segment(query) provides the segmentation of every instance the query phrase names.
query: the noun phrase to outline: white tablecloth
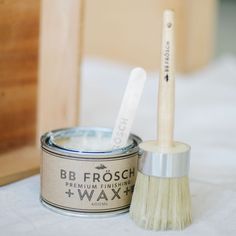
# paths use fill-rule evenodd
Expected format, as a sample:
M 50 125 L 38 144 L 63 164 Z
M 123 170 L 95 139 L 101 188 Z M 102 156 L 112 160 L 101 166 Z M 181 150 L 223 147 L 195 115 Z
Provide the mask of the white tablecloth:
M 219 59 L 203 70 L 187 76 L 177 76 L 176 87 L 176 125 L 175 136 L 177 140 L 191 144 L 192 148 L 191 170 L 190 177 L 193 211 L 193 224 L 181 232 L 158 232 L 146 231 L 137 227 L 131 220 L 128 214 L 119 215 L 115 217 L 98 219 L 89 219 L 65 216 L 57 214 L 43 207 L 39 201 L 39 175 L 0 188 L 0 236 L 21 235 L 80 235 L 84 236 L 91 235 L 131 235 L 189 235 L 228 235 L 236 236 L 236 96 L 236 58 L 228 56 Z M 81 125 L 113 127 L 131 67 L 119 65 L 104 61 L 88 59 L 83 64 Z M 133 127 L 132 132 L 140 136 L 145 140 L 155 138 L 156 128 L 157 73 L 148 73 L 148 79 L 137 116 Z

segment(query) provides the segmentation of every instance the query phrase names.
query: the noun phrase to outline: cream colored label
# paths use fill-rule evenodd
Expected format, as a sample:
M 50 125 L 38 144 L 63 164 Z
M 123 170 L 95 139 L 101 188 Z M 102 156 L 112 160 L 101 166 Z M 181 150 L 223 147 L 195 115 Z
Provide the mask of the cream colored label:
M 118 158 L 108 159 L 97 158 L 89 159 L 70 159 L 43 151 L 41 171 L 41 194 L 44 201 L 52 205 L 69 210 L 84 212 L 106 212 L 118 210 L 126 208 L 130 205 L 131 198 L 137 173 L 138 154 Z

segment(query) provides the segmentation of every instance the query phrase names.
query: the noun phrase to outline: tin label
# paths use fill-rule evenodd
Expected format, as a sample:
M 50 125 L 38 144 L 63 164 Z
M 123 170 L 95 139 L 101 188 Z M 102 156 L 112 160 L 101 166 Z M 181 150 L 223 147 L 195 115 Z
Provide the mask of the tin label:
M 101 157 L 72 159 L 52 153 L 49 153 L 44 150 L 42 155 L 41 178 L 41 195 L 43 200 L 47 203 L 60 208 L 73 211 L 92 213 L 107 212 L 111 212 L 127 208 L 130 204 L 137 172 L 138 154 L 133 154 L 128 156 L 109 158 L 106 159 Z

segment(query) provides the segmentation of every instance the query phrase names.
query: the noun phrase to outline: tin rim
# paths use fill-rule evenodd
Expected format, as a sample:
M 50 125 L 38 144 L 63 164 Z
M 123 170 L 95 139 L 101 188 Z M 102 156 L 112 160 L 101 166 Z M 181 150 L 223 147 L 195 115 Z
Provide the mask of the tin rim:
M 81 153 L 87 153 L 85 154 L 95 153 L 96 155 L 99 153 L 113 152 L 115 150 L 110 149 L 101 151 L 101 150 L 86 151 L 81 149 L 75 148 L 71 148 L 63 146 L 57 143 L 57 139 L 73 137 L 83 137 L 85 133 L 86 138 L 87 137 L 92 136 L 95 134 L 93 133 L 98 133 L 107 139 L 107 137 L 111 138 L 111 131 L 110 129 L 102 128 L 98 128 L 94 127 L 90 128 L 78 127 L 74 127 L 76 128 L 71 128 L 57 131 L 53 132 L 51 136 L 50 135 L 49 143 L 61 149 L 66 149 L 64 150 L 71 151 Z M 132 148 L 134 142 L 133 140 L 129 138 L 128 143 L 125 147 L 117 149 L 118 151 L 121 150 L 127 150 L 131 148 Z
M 97 156 L 103 156 L 103 158 L 109 158 L 120 157 L 126 155 L 130 155 L 134 153 L 138 152 L 139 148 L 138 146 L 141 142 L 142 140 L 137 136 L 133 134 L 130 134 L 129 140 L 131 140 L 130 144 L 123 148 L 116 149 L 104 151 L 89 151 L 91 152 L 72 149 L 65 148 L 61 146 L 55 144 L 52 137 L 57 137 L 55 136 L 61 135 L 61 137 L 63 137 L 63 133 L 67 138 L 69 134 L 75 135 L 76 132 L 87 131 L 87 132 L 92 131 L 102 132 L 107 133 L 112 133 L 112 129 L 108 128 L 96 127 L 81 127 L 77 126 L 79 127 L 74 127 L 54 130 L 46 133 L 41 137 L 41 143 L 42 149 L 48 152 L 49 152 L 73 158 L 90 158 L 88 157 L 94 158 Z

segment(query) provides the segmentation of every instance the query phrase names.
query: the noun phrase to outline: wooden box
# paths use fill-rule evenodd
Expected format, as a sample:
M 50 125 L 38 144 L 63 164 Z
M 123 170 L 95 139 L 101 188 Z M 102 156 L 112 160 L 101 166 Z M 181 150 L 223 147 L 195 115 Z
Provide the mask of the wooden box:
M 80 0 L 72 0 L 68 1 L 62 0 L 2 0 L 0 4 L 0 106 L 1 113 L 0 118 L 0 185 L 6 184 L 33 174 L 39 172 L 39 158 L 40 154 L 39 141 L 41 135 L 45 132 L 53 129 L 77 125 L 79 117 L 79 84 L 81 47 L 80 30 L 80 22 L 82 5 Z

